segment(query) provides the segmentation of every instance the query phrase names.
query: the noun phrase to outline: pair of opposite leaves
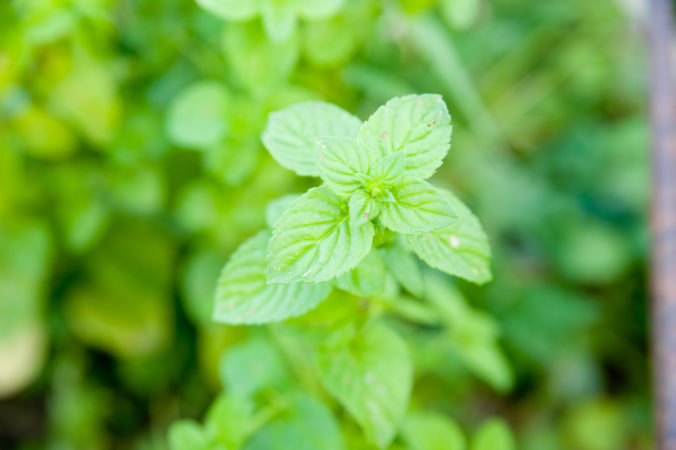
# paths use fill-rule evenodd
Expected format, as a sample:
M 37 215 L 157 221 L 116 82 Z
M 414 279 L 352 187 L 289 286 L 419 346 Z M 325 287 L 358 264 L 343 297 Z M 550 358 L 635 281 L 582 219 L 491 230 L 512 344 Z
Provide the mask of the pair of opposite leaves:
M 450 116 L 440 96 L 426 94 L 395 98 L 377 110 L 365 123 L 334 105 L 321 102 L 301 103 L 271 114 L 263 138 L 264 145 L 279 163 L 301 175 L 320 176 L 325 184 L 307 192 L 283 208 L 284 212 L 268 221 L 274 233 L 265 231 L 246 242 L 235 252 L 220 277 L 213 318 L 226 323 L 261 323 L 280 320 L 299 315 L 313 308 L 330 294 L 331 283 L 325 283 L 356 267 L 372 249 L 374 236 L 392 231 L 403 234 L 408 245 L 431 266 L 478 283 L 489 281 L 488 262 L 490 255 L 487 239 L 477 220 L 451 192 L 437 190 L 425 181 L 441 164 L 450 146 Z M 274 201 L 270 209 L 277 209 Z
M 369 253 L 377 227 L 405 234 L 414 234 L 442 228 L 453 222 L 458 216 L 444 196 L 424 180 L 430 177 L 440 165 L 449 148 L 451 132 L 450 116 L 440 95 L 413 95 L 394 99 L 378 109 L 363 125 L 360 120 L 335 106 L 317 102 L 299 104 L 271 115 L 262 141 L 278 162 L 302 175 L 320 176 L 325 184 L 312 189 L 290 205 L 274 225 L 269 248 L 268 281 L 272 283 L 321 282 L 330 280 L 353 268 Z

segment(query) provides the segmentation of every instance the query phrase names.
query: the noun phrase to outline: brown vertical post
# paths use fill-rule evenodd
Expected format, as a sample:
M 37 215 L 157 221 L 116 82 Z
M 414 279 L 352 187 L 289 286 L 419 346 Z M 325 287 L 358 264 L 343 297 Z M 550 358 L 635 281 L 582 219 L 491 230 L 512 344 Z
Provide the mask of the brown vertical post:
M 652 210 L 652 328 L 653 332 L 654 390 L 658 448 L 662 450 L 676 450 L 676 91 L 672 72 L 671 55 L 673 21 L 671 0 L 650 0 L 650 20 L 649 27 L 651 58 L 651 102 L 653 189 Z

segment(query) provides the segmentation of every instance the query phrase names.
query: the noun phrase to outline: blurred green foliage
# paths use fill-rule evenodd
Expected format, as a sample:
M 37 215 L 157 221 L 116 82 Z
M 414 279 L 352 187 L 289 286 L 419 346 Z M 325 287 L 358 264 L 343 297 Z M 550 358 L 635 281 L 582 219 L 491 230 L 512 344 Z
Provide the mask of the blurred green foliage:
M 283 6 L 308 2 L 268 2 L 280 6 L 227 18 L 189 0 L 9 0 L 0 5 L 0 447 L 28 449 L 132 448 L 137 449 L 206 448 L 211 439 L 236 448 L 367 448 L 357 424 L 329 399 L 311 376 L 309 352 L 288 327 L 250 328 L 217 325 L 209 320 L 218 271 L 237 246 L 265 226 L 268 201 L 306 190 L 312 183 L 275 164 L 259 141 L 268 113 L 303 100 L 326 99 L 364 118 L 392 96 L 424 92 L 441 92 L 453 115 L 453 147 L 433 182 L 459 194 L 485 226 L 492 245 L 494 282 L 480 288 L 430 271 L 424 273 L 425 300 L 380 305 L 412 353 L 416 372 L 410 409 L 391 448 L 548 449 L 647 449 L 652 447 L 645 316 L 647 172 L 644 62 L 638 20 L 612 0 L 365 0 L 325 1 L 324 15 Z M 312 321 L 354 315 L 360 306 L 339 299 L 312 312 Z

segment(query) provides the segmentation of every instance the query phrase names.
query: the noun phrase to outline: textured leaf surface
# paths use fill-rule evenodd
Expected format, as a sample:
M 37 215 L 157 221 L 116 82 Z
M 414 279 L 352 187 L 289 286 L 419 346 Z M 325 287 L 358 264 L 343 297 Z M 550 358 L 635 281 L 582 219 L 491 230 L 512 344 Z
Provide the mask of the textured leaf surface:
M 380 211 L 380 206 L 375 198 L 362 189 L 355 191 L 350 198 L 349 207 L 350 220 L 353 225 L 360 225 L 376 218 Z
M 168 136 L 174 144 L 186 147 L 203 148 L 217 144 L 227 134 L 227 111 L 228 95 L 226 90 L 220 83 L 212 81 L 203 81 L 194 84 L 182 91 L 178 95 L 170 105 L 166 125 Z
M 374 324 L 338 348 L 332 347 L 317 355 L 318 370 L 321 382 L 330 393 L 341 403 L 360 425 L 369 439 L 382 448 L 387 446 L 395 435 L 408 407 L 412 378 L 412 365 L 405 343 L 395 332 L 381 324 Z
M 502 420 L 498 419 L 492 419 L 487 421 L 479 428 L 472 440 L 471 446 L 471 450 L 515 450 L 516 446 L 511 432 L 508 425 Z
M 405 179 L 400 186 L 394 188 L 390 191 L 392 195 L 383 201 L 380 219 L 385 226 L 391 230 L 406 234 L 435 230 L 445 227 L 456 220 L 457 216 L 450 203 L 433 187 L 425 182 L 412 179 Z
M 378 149 L 382 157 L 401 151 L 406 154 L 406 176 L 422 179 L 429 178 L 441 164 L 450 147 L 451 128 L 451 119 L 441 95 L 425 94 L 394 98 L 381 107 L 364 123 L 359 132 L 359 139 L 371 148 Z
M 267 125 L 262 138 L 264 144 L 275 160 L 283 166 L 294 171 L 300 175 L 319 176 L 319 170 L 316 164 L 316 155 L 315 148 L 317 139 L 321 137 L 337 136 L 353 138 L 357 135 L 361 123 L 359 119 L 338 107 L 328 103 L 316 101 L 299 103 L 285 109 L 270 114 Z
M 258 13 L 258 2 L 247 0 L 196 0 L 199 6 L 200 6 L 209 12 L 223 19 L 237 21 L 247 20 L 252 18 Z
M 278 284 L 267 284 L 266 279 L 267 262 L 265 256 L 270 236 L 269 232 L 261 232 L 246 242 L 234 253 L 222 272 L 218 282 L 213 317 L 216 321 L 232 324 L 253 324 L 279 321 L 298 316 L 312 309 L 329 295 L 331 287 L 326 284 L 296 283 L 282 285 Z
M 321 177 L 333 191 L 341 195 L 349 195 L 362 186 L 369 171 L 369 161 L 368 148 L 358 141 L 353 139 L 341 137 L 328 137 L 319 139 L 317 143 L 318 158 L 317 163 Z
M 374 233 L 374 226 L 369 222 L 357 226 L 351 225 L 349 219 L 348 205 L 326 186 L 311 189 L 289 207 L 276 224 L 268 251 L 269 261 L 268 281 L 274 283 L 288 283 L 298 281 L 320 282 L 329 280 L 355 267 L 371 249 Z
M 404 154 L 401 151 L 387 156 L 376 161 L 369 172 L 373 187 L 387 188 L 395 186 L 401 183 L 404 176 L 406 159 Z
M 298 13 L 305 18 L 314 20 L 325 19 L 335 14 L 343 7 L 345 0 L 294 0 Z
M 447 191 L 443 191 L 446 198 L 454 208 L 458 215 L 458 220 L 446 227 L 435 231 L 414 235 L 406 236 L 409 244 L 419 257 L 432 267 L 443 271 L 449 274 L 458 276 L 479 284 L 485 283 L 491 280 L 490 263 L 490 249 L 487 237 L 478 220 L 464 204 L 451 193 Z
M 266 209 L 266 223 L 270 228 L 274 227 L 274 226 L 277 221 L 293 202 L 300 198 L 302 194 L 288 194 L 272 201 L 268 205 Z

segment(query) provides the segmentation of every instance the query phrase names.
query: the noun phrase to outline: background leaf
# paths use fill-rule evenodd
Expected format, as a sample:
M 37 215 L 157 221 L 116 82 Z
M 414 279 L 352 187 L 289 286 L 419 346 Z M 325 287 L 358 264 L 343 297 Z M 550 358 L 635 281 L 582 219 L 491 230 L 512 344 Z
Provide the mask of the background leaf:
M 370 440 L 382 448 L 387 446 L 394 437 L 408 407 L 412 378 L 412 368 L 408 351 L 404 342 L 395 332 L 381 324 L 375 324 L 363 330 L 351 340 L 336 348 L 327 348 L 317 354 L 317 366 L 321 382 L 330 393 L 341 403 L 360 425 Z
M 177 145 L 192 148 L 205 148 L 218 143 L 226 134 L 228 130 L 227 114 L 228 94 L 224 86 L 216 81 L 201 81 L 190 86 L 180 92 L 170 105 L 167 118 L 166 127 L 169 139 Z
M 345 448 L 338 424 L 327 407 L 318 400 L 306 394 L 300 394 L 294 398 L 286 411 L 278 418 L 268 424 L 252 437 L 248 443 L 244 446 L 244 450 L 286 450 L 290 449 L 307 450 L 340 450 Z
M 421 297 L 424 289 L 421 271 L 418 262 L 414 256 L 399 240 L 395 240 L 392 244 L 381 249 L 384 261 L 388 270 L 403 287 L 409 292 L 417 297 Z
M 382 157 L 401 151 L 406 154 L 406 176 L 421 179 L 429 178 L 441 164 L 450 146 L 451 129 L 450 116 L 440 95 L 424 94 L 394 98 L 378 109 L 364 124 L 359 132 L 359 139 L 370 147 L 378 149 Z
M 358 189 L 351 195 L 349 202 L 349 207 L 350 223 L 355 226 L 358 226 L 370 221 L 376 219 L 380 212 L 380 206 L 377 199 L 373 197 L 363 189 Z
M 199 6 L 200 6 L 211 13 L 223 19 L 237 21 L 247 20 L 252 18 L 258 13 L 258 2 L 250 0 L 196 0 Z
M 296 6 L 298 13 L 305 18 L 313 20 L 325 19 L 337 13 L 343 6 L 347 2 L 344 0 L 293 0 Z
M 172 450 L 210 450 L 211 448 L 208 438 L 200 425 L 193 421 L 189 420 L 181 420 L 172 424 L 168 432 L 169 448 Z
M 280 389 L 289 382 L 289 374 L 279 351 L 267 340 L 261 337 L 256 337 L 233 347 L 222 358 L 220 364 L 220 373 L 223 387 L 229 394 L 245 398 L 253 396 L 264 390 L 273 388 Z
M 471 450 L 515 450 L 516 446 L 509 427 L 505 422 L 499 419 L 492 419 L 487 421 L 481 426 L 472 439 Z
M 268 122 L 262 137 L 263 143 L 275 160 L 283 166 L 294 171 L 300 175 L 319 176 L 319 170 L 316 165 L 316 158 L 315 146 L 318 138 L 327 136 L 352 138 L 356 136 L 361 124 L 359 119 L 334 105 L 327 103 L 314 101 L 296 104 L 283 110 L 275 112 L 269 115 Z
M 459 425 L 448 418 L 440 414 L 418 412 L 409 415 L 406 420 L 402 428 L 401 433 L 403 439 L 412 450 L 466 450 L 466 439 Z
M 298 316 L 314 308 L 329 295 L 331 288 L 328 284 L 294 283 L 290 284 L 267 284 L 266 278 L 267 262 L 265 256 L 270 236 L 269 232 L 263 231 L 246 242 L 233 254 L 223 270 L 219 278 L 213 315 L 214 320 L 231 324 L 275 322 Z

